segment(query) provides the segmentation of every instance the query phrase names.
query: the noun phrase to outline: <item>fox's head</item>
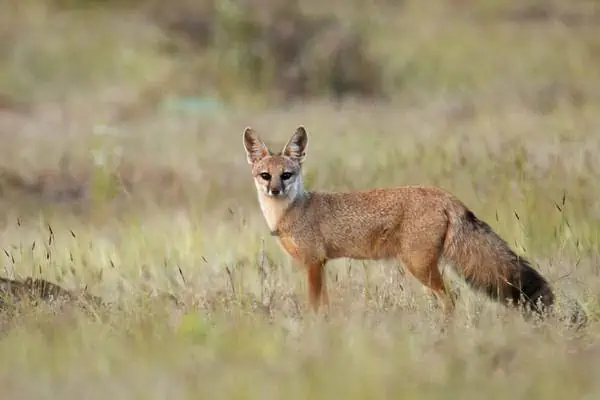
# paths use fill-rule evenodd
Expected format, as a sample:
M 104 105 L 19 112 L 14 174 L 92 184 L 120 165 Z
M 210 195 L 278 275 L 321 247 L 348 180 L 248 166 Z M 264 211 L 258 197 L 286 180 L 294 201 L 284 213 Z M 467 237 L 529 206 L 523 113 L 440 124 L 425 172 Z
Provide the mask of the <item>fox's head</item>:
M 275 153 L 270 150 L 252 128 L 248 127 L 244 130 L 243 137 L 248 163 L 250 164 L 256 187 L 259 193 L 272 198 L 292 200 L 304 191 L 301 173 L 302 164 L 305 158 L 305 153 L 308 142 L 308 135 L 304 127 L 299 126 L 281 152 Z

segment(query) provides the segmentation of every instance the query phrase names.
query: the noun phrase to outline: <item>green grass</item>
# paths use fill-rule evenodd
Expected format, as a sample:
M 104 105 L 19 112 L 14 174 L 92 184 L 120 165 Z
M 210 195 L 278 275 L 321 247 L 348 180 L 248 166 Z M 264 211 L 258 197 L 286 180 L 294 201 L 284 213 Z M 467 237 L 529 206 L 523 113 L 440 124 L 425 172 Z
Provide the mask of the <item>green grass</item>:
M 600 99 L 594 93 L 600 82 L 593 50 L 598 37 L 595 26 L 566 26 L 550 22 L 518 23 L 499 19 L 507 3 L 490 1 L 467 14 L 441 0 L 429 9 L 409 1 L 403 13 L 363 7 L 383 24 L 371 32 L 374 52 L 389 60 L 386 78 L 394 84 L 392 102 L 348 101 L 338 105 L 316 98 L 286 107 L 240 102 L 213 113 L 181 113 L 140 103 L 141 112 L 126 119 L 114 118 L 124 106 L 175 70 L 185 76 L 198 53 L 174 59 L 155 49 L 164 34 L 137 13 L 119 14 L 109 9 L 42 13 L 33 2 L 13 15 L 11 29 L 26 31 L 12 46 L 22 49 L 25 58 L 0 59 L 0 93 L 31 101 L 34 107 L 22 114 L 0 109 L 0 244 L 4 277 L 41 276 L 71 289 L 83 287 L 119 306 L 90 315 L 76 308 L 20 305 L 15 313 L 0 313 L 0 372 L 4 398 L 226 399 L 317 398 L 495 398 L 593 399 L 600 394 L 598 359 L 600 332 L 600 211 L 599 207 Z M 283 146 L 298 124 L 305 124 L 310 136 L 305 171 L 309 189 L 336 191 L 409 184 L 431 184 L 451 190 L 549 278 L 561 296 L 578 300 L 591 318 L 588 327 L 575 333 L 556 320 L 533 324 L 455 283 L 459 293 L 455 321 L 443 332 L 439 312 L 411 277 L 399 274 L 396 264 L 337 260 L 326 269 L 332 309 L 327 320 L 316 319 L 307 309 L 305 276 L 272 239 L 260 212 L 242 144 L 243 127 L 251 124 L 271 146 Z M 240 87 L 239 98 L 253 101 L 260 93 L 248 97 Z M 180 305 L 164 297 L 164 293 L 174 294 Z M 85 27 L 90 43 L 78 36 Z

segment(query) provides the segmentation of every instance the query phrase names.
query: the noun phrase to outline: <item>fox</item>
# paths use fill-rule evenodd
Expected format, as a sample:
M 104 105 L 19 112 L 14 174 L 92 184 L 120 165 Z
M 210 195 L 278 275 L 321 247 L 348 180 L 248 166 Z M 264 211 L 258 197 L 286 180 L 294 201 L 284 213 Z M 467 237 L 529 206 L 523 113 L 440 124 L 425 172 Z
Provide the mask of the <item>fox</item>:
M 250 125 L 243 130 L 243 142 L 262 213 L 268 227 L 286 253 L 307 272 L 309 306 L 315 311 L 328 307 L 329 303 L 324 270 L 328 261 L 341 258 L 360 260 L 389 260 L 399 262 L 437 301 L 446 317 L 451 318 L 455 308 L 455 300 L 447 288 L 442 275 L 442 266 L 447 265 L 473 289 L 507 306 L 511 305 L 541 315 L 555 304 L 555 294 L 548 280 L 525 258 L 518 255 L 486 222 L 482 220 L 451 192 L 438 187 L 417 185 L 367 189 L 348 192 L 307 191 L 304 187 L 302 169 L 305 161 L 309 135 L 304 126 L 300 124 L 280 152 L 273 152 Z

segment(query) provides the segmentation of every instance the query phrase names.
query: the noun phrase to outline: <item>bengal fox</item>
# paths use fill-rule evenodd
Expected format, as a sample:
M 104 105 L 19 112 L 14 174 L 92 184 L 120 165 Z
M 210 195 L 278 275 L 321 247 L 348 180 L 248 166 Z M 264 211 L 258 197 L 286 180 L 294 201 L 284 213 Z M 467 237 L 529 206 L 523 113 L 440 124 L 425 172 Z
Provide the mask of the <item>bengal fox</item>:
M 271 152 L 253 128 L 247 127 L 242 134 L 248 162 L 251 166 L 260 206 L 269 228 L 286 252 L 307 270 L 309 303 L 315 311 L 328 302 L 324 268 L 328 260 L 343 258 L 363 260 L 397 260 L 422 284 L 433 293 L 439 302 L 445 315 L 450 317 L 456 303 L 445 287 L 440 268 L 443 263 L 449 265 L 473 288 L 506 305 L 521 305 L 528 310 L 539 314 L 554 304 L 555 296 L 547 280 L 523 258 L 517 255 L 501 237 L 497 235 L 487 223 L 479 219 L 455 196 L 441 188 L 418 186 L 373 189 L 348 193 L 316 192 L 306 191 L 303 184 L 302 169 L 308 143 L 308 134 L 303 126 L 299 126 L 280 153 Z

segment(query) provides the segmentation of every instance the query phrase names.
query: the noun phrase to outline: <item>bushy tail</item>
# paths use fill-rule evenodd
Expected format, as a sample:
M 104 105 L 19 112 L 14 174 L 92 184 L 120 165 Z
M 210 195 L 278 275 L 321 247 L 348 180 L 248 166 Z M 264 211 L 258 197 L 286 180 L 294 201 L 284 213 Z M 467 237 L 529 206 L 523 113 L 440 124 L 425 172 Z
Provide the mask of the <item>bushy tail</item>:
M 461 207 L 456 210 L 448 210 L 449 227 L 444 246 L 444 258 L 463 279 L 473 288 L 502 303 L 523 306 L 527 310 L 539 314 L 553 306 L 555 299 L 554 294 L 547 280 L 535 269 L 531 266 L 528 260 L 518 256 L 500 236 L 494 232 L 488 224 L 480 220 L 470 211 Z

